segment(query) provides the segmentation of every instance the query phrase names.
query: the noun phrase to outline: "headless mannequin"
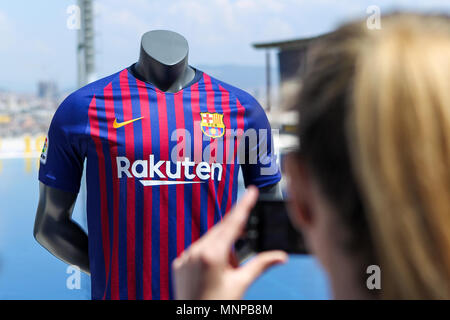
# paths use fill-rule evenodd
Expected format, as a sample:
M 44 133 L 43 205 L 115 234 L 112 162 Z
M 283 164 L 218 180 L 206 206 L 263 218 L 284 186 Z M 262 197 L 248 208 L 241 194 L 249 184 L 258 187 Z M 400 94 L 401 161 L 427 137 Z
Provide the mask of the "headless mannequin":
M 151 83 L 161 90 L 166 92 L 170 92 L 174 93 L 179 91 L 193 80 L 195 76 L 195 72 L 188 64 L 188 55 L 189 49 L 188 44 L 185 38 L 178 34 L 170 31 L 157 30 L 145 33 L 142 37 L 139 60 L 135 66 L 135 70 L 140 77 L 146 82 Z
M 88 237 L 82 228 L 71 218 L 77 194 L 64 191 L 39 183 L 40 194 L 34 229 L 34 236 L 40 244 L 55 256 L 69 264 L 78 266 L 84 272 L 89 274 Z M 130 70 L 144 81 L 152 84 L 162 91 L 169 92 L 178 92 L 191 82 L 195 76 L 195 70 L 188 65 L 188 57 L 189 47 L 185 38 L 174 32 L 161 30 L 146 32 L 142 37 L 139 61 Z M 267 198 L 280 198 L 281 194 L 278 184 L 261 189 L 261 193 Z

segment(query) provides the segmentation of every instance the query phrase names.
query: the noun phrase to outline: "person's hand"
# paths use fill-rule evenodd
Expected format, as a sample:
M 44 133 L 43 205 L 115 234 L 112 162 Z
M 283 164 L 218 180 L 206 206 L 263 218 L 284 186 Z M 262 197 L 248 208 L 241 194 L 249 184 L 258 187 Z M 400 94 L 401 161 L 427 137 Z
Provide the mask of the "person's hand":
M 228 300 L 241 298 L 250 284 L 264 271 L 275 264 L 282 263 L 287 260 L 287 254 L 281 251 L 268 251 L 257 255 L 242 267 L 238 266 L 237 260 L 232 250 L 233 244 L 243 232 L 251 209 L 257 200 L 258 192 L 255 187 L 250 187 L 244 196 L 224 219 L 201 238 L 194 243 L 172 263 L 176 298 L 184 300 L 193 299 L 219 299 Z

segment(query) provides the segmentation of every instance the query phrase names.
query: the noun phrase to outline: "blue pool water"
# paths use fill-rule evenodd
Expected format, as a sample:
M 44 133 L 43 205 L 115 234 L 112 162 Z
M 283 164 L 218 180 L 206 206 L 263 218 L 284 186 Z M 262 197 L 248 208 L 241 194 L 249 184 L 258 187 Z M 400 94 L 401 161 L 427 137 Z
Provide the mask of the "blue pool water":
M 67 273 L 67 265 L 54 257 L 39 245 L 32 236 L 35 212 L 38 200 L 37 159 L 18 159 L 0 160 L 0 299 L 90 299 L 90 293 L 89 276 L 82 275 L 80 289 L 68 289 L 66 283 L 71 274 Z M 246 299 L 325 299 L 329 298 L 327 283 L 323 273 L 313 258 L 308 256 L 291 256 L 289 261 L 286 265 L 275 267 L 261 277 L 251 286 L 246 295 Z M 74 219 L 85 227 L 85 218 L 82 201 L 78 201 L 74 213 Z

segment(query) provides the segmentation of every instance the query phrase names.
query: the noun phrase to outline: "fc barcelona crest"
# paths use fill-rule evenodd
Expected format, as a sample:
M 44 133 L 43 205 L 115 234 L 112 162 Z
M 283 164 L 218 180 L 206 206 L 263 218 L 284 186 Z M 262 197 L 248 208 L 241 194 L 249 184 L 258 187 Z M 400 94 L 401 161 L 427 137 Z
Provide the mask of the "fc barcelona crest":
M 212 138 L 219 138 L 223 136 L 225 132 L 225 126 L 223 122 L 223 114 L 215 113 L 204 112 L 200 113 L 202 119 L 201 120 L 201 129 L 204 134 Z

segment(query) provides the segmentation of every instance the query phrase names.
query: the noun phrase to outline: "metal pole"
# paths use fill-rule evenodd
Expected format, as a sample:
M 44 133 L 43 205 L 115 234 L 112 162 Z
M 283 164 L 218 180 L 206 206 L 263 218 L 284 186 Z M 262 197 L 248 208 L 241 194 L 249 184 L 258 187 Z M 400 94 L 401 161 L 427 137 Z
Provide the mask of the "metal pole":
M 80 29 L 78 29 L 77 34 L 77 46 L 76 50 L 77 50 L 76 54 L 77 60 L 77 84 L 78 88 L 81 88 L 84 84 L 85 83 L 84 78 L 84 61 L 83 52 L 84 48 L 83 31 L 83 27 L 82 14 L 84 5 L 84 1 L 82 0 L 78 0 L 78 6 L 80 9 Z
M 266 52 L 266 101 L 266 106 L 267 112 L 270 112 L 271 108 L 271 61 L 271 57 L 269 49 L 267 49 Z
M 86 83 L 92 82 L 94 79 L 95 58 L 94 45 L 94 32 L 93 9 L 93 0 L 84 0 L 85 5 L 84 6 L 84 11 L 83 15 L 84 19 L 84 31 L 85 49 L 84 53 L 86 78 L 85 79 Z
M 81 21 L 81 27 L 78 33 L 77 59 L 78 67 L 78 86 L 81 87 L 94 80 L 95 58 L 94 40 L 93 1 L 91 0 L 78 0 L 78 5 L 80 9 Z

